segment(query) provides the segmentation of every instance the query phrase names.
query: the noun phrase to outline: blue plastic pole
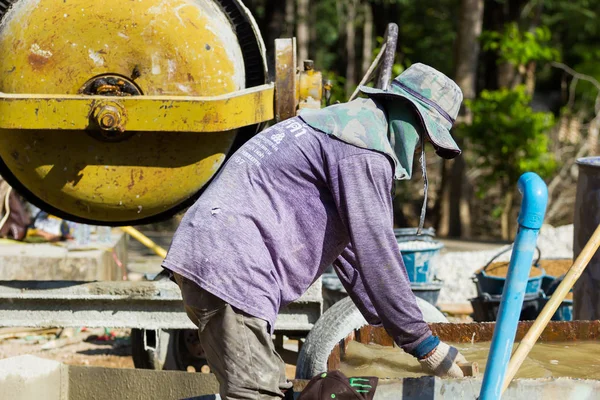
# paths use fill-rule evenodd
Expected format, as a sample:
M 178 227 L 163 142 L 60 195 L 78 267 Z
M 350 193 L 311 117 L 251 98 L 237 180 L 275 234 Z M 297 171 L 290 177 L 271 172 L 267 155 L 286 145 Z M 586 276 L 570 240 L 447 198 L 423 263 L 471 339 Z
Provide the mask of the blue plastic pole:
M 537 174 L 529 172 L 522 175 L 518 182 L 518 188 L 523 197 L 521 208 L 518 219 L 519 227 L 514 244 L 506 280 L 504 287 L 481 390 L 480 400 L 493 400 L 500 399 L 503 381 L 511 354 L 527 284 L 536 246 L 537 237 L 544 220 L 548 197 L 547 187 L 543 181 Z

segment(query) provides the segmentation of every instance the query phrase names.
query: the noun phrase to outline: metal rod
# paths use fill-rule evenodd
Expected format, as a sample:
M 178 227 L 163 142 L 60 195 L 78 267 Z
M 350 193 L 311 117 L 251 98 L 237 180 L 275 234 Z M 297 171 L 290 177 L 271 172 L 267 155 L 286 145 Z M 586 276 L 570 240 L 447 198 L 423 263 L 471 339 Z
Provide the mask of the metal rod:
M 359 94 L 360 86 L 364 85 L 369 82 L 373 74 L 377 69 L 377 72 L 375 87 L 384 90 L 386 90 L 390 82 L 395 59 L 398 35 L 398 26 L 394 23 L 389 23 L 385 32 L 383 44 L 380 51 L 351 96 L 348 101 L 354 100 Z
M 128 234 L 135 239 L 145 246 L 152 250 L 154 253 L 163 258 L 165 258 L 167 254 L 167 251 L 155 243 L 149 238 L 136 229 L 130 226 L 125 226 L 120 228 L 123 231 Z
M 348 101 L 354 100 L 358 95 L 360 91 L 360 87 L 366 84 L 371 78 L 373 72 L 378 66 L 388 44 L 384 43 L 380 51 L 372 63 L 353 93 L 350 97 Z
M 398 26 L 394 23 L 388 23 L 384 37 L 384 41 L 388 44 L 385 52 L 376 82 L 376 87 L 383 90 L 387 90 L 389 84 L 392 78 L 392 72 L 396 54 L 398 35 Z
M 516 374 L 516 373 L 552 317 L 577 280 L 581 275 L 600 246 L 600 225 L 599 225 L 586 245 L 552 296 L 550 300 L 545 306 L 517 348 L 509 363 L 502 390 L 504 392 Z
M 503 381 L 510 357 L 519 319 L 536 246 L 538 234 L 543 222 L 547 204 L 548 195 L 547 186 L 537 174 L 529 172 L 522 175 L 518 182 L 518 188 L 523 197 L 521 208 L 518 220 L 519 228 L 515 241 L 503 292 L 494 333 L 484 375 L 480 396 L 480 400 L 493 400 L 500 399 Z

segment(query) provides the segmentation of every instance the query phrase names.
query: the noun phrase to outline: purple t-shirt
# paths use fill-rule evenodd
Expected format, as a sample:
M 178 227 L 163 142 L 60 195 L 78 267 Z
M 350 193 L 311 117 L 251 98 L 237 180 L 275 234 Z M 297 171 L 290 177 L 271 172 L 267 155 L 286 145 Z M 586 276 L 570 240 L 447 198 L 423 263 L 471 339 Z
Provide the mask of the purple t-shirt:
M 329 265 L 333 265 L 347 291 L 369 323 L 384 326 L 399 346 L 409 352 L 432 334 L 418 307 L 394 236 L 392 202 L 393 164 L 388 157 L 380 153 L 351 145 L 313 129 L 297 117 L 275 125 L 258 134 L 242 146 L 231 158 L 195 204 L 187 211 L 176 232 L 163 266 L 191 280 L 204 289 L 244 312 L 267 321 L 272 329 L 279 309 L 299 298 Z

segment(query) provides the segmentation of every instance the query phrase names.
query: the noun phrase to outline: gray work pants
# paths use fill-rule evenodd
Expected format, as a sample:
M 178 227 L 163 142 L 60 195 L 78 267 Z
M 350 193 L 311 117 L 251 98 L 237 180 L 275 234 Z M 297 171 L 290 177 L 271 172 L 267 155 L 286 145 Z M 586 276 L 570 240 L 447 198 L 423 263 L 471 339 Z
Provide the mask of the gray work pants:
M 284 398 L 283 390 L 291 388 L 293 383 L 286 381 L 284 362 L 275 350 L 266 321 L 244 313 L 217 297 L 204 290 L 191 281 L 175 273 L 174 278 L 181 290 L 186 313 L 198 329 L 200 342 L 205 352 L 208 364 L 220 383 L 220 394 L 223 399 L 251 399 L 256 400 Z

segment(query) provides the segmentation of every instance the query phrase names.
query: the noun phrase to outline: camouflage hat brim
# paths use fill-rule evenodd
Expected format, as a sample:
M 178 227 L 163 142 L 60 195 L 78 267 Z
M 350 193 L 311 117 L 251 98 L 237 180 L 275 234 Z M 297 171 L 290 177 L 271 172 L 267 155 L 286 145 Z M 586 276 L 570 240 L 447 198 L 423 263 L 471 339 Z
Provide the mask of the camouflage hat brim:
M 450 134 L 452 123 L 442 116 L 438 110 L 432 108 L 427 104 L 401 88 L 395 87 L 393 92 L 364 86 L 360 86 L 359 90 L 374 100 L 387 101 L 402 101 L 403 105 L 407 102 L 412 105 L 419 116 L 425 131 L 437 154 L 441 157 L 447 159 L 451 159 L 456 157 L 462 153 L 460 149 Z

